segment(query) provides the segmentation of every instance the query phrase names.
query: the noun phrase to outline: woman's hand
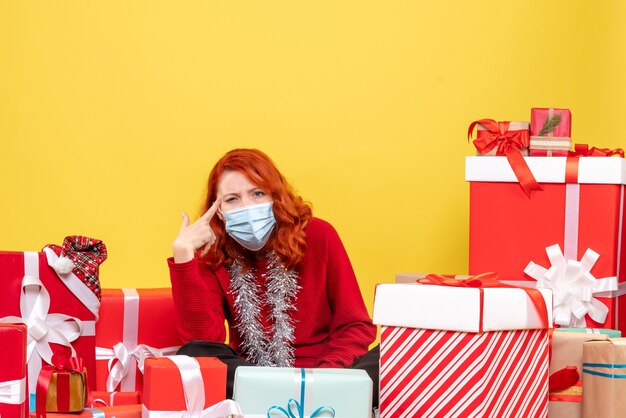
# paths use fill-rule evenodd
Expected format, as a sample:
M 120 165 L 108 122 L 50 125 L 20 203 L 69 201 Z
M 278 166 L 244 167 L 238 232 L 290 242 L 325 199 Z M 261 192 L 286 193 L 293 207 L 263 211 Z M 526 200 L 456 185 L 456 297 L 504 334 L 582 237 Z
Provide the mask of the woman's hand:
M 216 213 L 221 202 L 219 197 L 212 205 L 205 214 L 191 225 L 187 214 L 183 211 L 182 218 L 183 216 L 182 225 L 178 235 L 173 244 L 173 255 L 175 263 L 183 263 L 193 259 L 195 251 L 202 248 L 201 255 L 205 254 L 215 242 L 215 235 L 210 225 L 210 221 Z

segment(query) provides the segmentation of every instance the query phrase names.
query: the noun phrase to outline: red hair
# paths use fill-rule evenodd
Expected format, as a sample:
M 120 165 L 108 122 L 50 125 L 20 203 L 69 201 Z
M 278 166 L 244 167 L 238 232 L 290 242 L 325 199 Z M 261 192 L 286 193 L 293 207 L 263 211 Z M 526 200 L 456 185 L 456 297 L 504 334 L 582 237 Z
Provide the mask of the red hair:
M 304 229 L 312 217 L 312 210 L 310 204 L 297 195 L 269 157 L 261 151 L 254 149 L 234 149 L 225 154 L 216 164 L 209 175 L 207 195 L 202 214 L 206 212 L 217 198 L 217 187 L 223 173 L 232 170 L 241 172 L 255 185 L 270 192 L 273 199 L 273 210 L 276 221 L 274 232 L 264 248 L 274 250 L 287 268 L 292 269 L 302 261 L 306 247 L 306 237 Z M 227 234 L 223 222 L 215 215 L 210 223 L 217 240 L 202 259 L 213 269 L 223 265 L 230 265 L 234 259 L 246 251 Z

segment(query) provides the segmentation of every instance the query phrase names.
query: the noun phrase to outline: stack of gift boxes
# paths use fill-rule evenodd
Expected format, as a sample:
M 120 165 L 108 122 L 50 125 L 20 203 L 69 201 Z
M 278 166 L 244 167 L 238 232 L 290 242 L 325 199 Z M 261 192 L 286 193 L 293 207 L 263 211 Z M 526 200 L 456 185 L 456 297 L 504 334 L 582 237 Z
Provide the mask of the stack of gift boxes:
M 626 273 L 620 270 L 626 256 L 622 248 L 626 169 L 623 151 L 597 148 L 581 144 L 571 145 L 571 113 L 567 109 L 532 108 L 530 122 L 499 122 L 488 118 L 471 123 L 468 134 L 477 149 L 477 155 L 466 158 L 466 179 L 470 184 L 470 231 L 469 276 L 442 276 L 399 273 L 395 284 L 377 286 L 374 321 L 381 325 L 381 417 L 426 416 L 623 417 L 625 408 L 620 391 L 626 388 L 626 339 L 619 338 L 626 327 L 626 311 L 622 309 Z M 540 307 L 532 293 L 539 291 L 544 296 L 547 307 Z M 519 343 L 523 332 L 529 333 L 527 342 Z M 535 321 L 542 311 L 545 316 L 542 322 Z M 492 350 L 504 356 L 494 360 Z
M 469 131 L 478 154 L 466 159 L 466 179 L 470 185 L 470 234 L 469 275 L 397 274 L 396 283 L 377 286 L 373 320 L 381 326 L 380 417 L 496 416 L 501 417 L 614 417 L 623 415 L 622 396 L 626 373 L 626 340 L 619 337 L 626 328 L 626 310 L 617 309 L 624 301 L 626 274 L 620 270 L 626 256 L 622 249 L 626 167 L 622 151 L 571 144 L 571 115 L 568 109 L 534 108 L 529 122 L 499 122 L 485 118 L 471 124 Z M 39 253 L 0 253 L 0 360 L 0 417 L 46 416 L 65 417 L 261 416 L 370 418 L 372 382 L 365 372 L 352 370 L 239 367 L 235 378 L 234 401 L 226 400 L 226 366 L 217 359 L 174 356 L 181 343 L 175 324 L 171 289 L 101 289 L 81 273 L 80 258 L 49 246 Z
M 100 289 L 97 281 L 97 265 L 107 257 L 103 242 L 82 237 L 68 237 L 66 243 L 88 242 L 91 246 L 74 251 L 65 243 L 63 247 L 48 246 L 41 252 L 0 252 L 0 394 L 0 418 L 25 418 L 115 417 L 120 418 L 198 416 L 207 418 L 267 416 L 325 416 L 370 418 L 372 403 L 372 382 L 365 371 L 359 370 L 240 367 L 236 373 L 234 401 L 226 399 L 226 365 L 215 358 L 195 358 L 175 355 L 182 343 L 176 327 L 171 289 Z M 99 246 L 101 252 L 93 251 L 94 245 Z

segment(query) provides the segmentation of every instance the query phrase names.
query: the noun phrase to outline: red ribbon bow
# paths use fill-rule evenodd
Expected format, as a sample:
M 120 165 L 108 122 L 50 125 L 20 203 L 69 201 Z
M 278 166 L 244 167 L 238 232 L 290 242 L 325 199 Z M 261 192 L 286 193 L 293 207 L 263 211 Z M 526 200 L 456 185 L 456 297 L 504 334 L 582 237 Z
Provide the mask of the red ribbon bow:
M 82 373 L 84 369 L 83 358 L 71 357 L 66 353 L 62 351 L 53 355 L 52 360 L 52 365 L 43 366 L 38 378 L 36 392 L 36 412 L 37 418 L 46 418 L 46 406 L 50 383 L 54 373 L 57 373 L 57 410 L 62 413 L 69 410 L 70 399 L 69 394 L 69 377 L 72 372 Z M 84 393 L 88 393 L 87 388 Z M 87 385 L 86 379 L 84 384 Z
M 549 327 L 547 306 L 543 297 L 540 291 L 534 288 L 528 288 L 506 284 L 499 281 L 499 274 L 492 272 L 469 276 L 463 279 L 459 279 L 454 276 L 445 275 L 429 274 L 423 278 L 416 281 L 419 283 L 445 286 L 478 288 L 480 291 L 480 315 L 479 332 L 482 332 L 483 322 L 484 288 L 518 288 L 525 291 L 533 304 L 541 320 L 543 329 Z
M 485 130 L 478 130 L 477 137 L 473 142 L 478 152 L 484 155 L 497 147 L 496 155 L 505 155 L 525 194 L 530 197 L 532 190 L 542 190 L 529 168 L 522 155 L 519 149 L 528 147 L 529 143 L 529 134 L 528 130 L 522 130 L 508 131 L 510 122 L 500 122 L 490 119 L 482 119 L 471 123 L 468 130 L 468 142 L 471 138 L 475 127 L 479 124 L 485 127 Z
M 620 148 L 613 149 L 592 147 L 590 149 L 588 144 L 575 144 L 575 151 L 569 151 L 566 163 L 566 170 L 565 183 L 578 183 L 578 173 L 579 157 L 583 156 L 586 157 L 608 157 L 616 155 L 624 158 L 624 150 Z
M 557 391 L 561 391 L 569 388 L 576 385 L 579 380 L 580 380 L 580 376 L 576 366 L 567 366 L 559 370 L 558 370 L 549 376 L 549 393 Z
M 618 155 L 624 159 L 624 150 L 620 148 L 613 149 L 592 147 L 590 149 L 588 144 L 575 144 L 575 151 L 569 151 L 569 156 L 586 156 L 590 157 L 595 156 L 600 156 L 609 157 L 614 155 Z

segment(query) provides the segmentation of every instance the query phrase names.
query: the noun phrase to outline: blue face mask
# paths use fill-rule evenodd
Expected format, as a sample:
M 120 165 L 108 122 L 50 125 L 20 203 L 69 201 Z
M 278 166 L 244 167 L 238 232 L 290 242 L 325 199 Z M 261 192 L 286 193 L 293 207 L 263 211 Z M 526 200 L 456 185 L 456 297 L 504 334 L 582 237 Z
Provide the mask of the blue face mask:
M 267 242 L 275 224 L 275 219 L 272 208 L 273 202 L 268 202 L 244 207 L 221 213 L 225 221 L 225 228 L 227 233 L 241 245 L 245 248 L 252 251 L 259 251 Z

